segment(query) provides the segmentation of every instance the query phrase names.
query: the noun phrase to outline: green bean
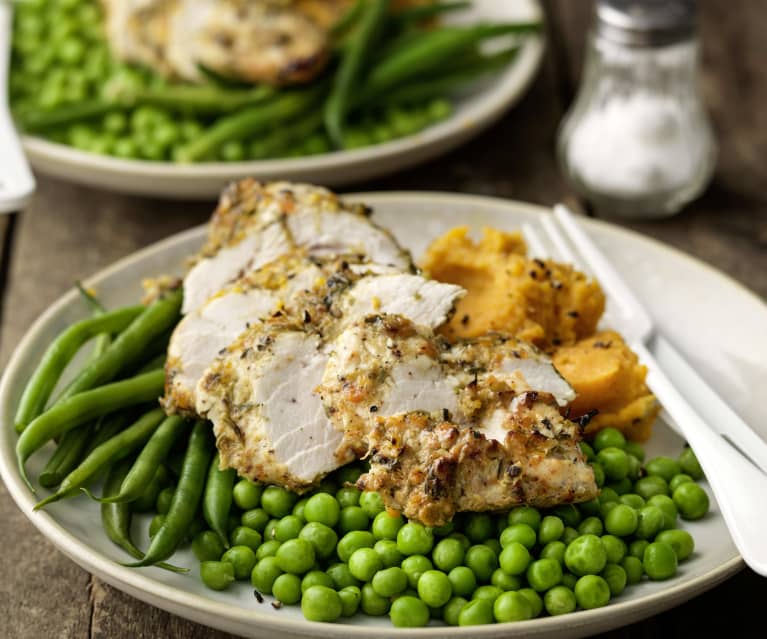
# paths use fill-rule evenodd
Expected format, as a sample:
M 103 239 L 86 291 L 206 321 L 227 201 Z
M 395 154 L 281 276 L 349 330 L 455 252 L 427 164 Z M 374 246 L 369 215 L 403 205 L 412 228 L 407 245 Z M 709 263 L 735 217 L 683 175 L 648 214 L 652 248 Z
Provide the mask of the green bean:
M 91 309 L 94 316 L 100 316 L 106 313 L 106 309 L 96 297 L 83 287 L 79 281 L 74 283 L 81 296 Z M 95 342 L 94 348 L 89 358 L 90 363 L 104 352 L 111 342 L 111 335 L 105 332 L 98 335 Z
M 224 143 L 230 140 L 241 139 L 270 130 L 282 123 L 302 115 L 309 110 L 324 90 L 324 85 L 308 89 L 286 92 L 260 104 L 249 107 L 219 119 L 209 128 L 188 144 L 178 149 L 176 159 L 182 162 L 192 162 L 208 156 Z
M 25 109 L 23 113 L 19 113 L 21 124 L 25 130 L 33 132 L 54 128 L 80 121 L 98 118 L 120 107 L 111 101 L 91 100 L 81 102 L 66 104 L 50 109 Z
M 365 90 L 373 92 L 383 92 L 414 78 L 432 71 L 443 66 L 446 59 L 453 58 L 486 39 L 503 35 L 528 33 L 539 29 L 539 23 L 513 23 L 511 24 L 483 24 L 467 27 L 445 27 L 423 33 L 422 37 L 407 42 L 402 49 L 395 51 L 371 70 Z
M 118 494 L 108 497 L 96 498 L 88 491 L 89 496 L 103 503 L 108 502 L 130 502 L 141 496 L 155 475 L 158 468 L 165 459 L 170 449 L 177 439 L 190 423 L 178 416 L 171 416 L 165 418 L 153 433 L 134 463 L 123 483 Z
M 109 539 L 115 544 L 137 559 L 141 558 L 143 554 L 135 545 L 130 537 L 131 519 L 131 511 L 128 503 L 101 503 L 101 516 L 102 526 Z M 118 491 L 131 466 L 131 460 L 128 458 L 111 468 L 104 485 L 104 492 L 107 497 Z M 188 569 L 176 567 L 165 563 L 159 563 L 159 567 L 176 572 L 188 572 Z
M 258 140 L 259 157 L 277 157 L 281 154 L 285 154 L 293 148 L 295 144 L 301 142 L 321 128 L 323 124 L 323 114 L 319 111 L 305 115 L 305 116 L 294 122 L 289 122 L 283 127 L 278 128 Z
M 470 1 L 462 0 L 450 2 L 436 2 L 431 4 L 411 6 L 396 12 L 393 17 L 401 22 L 416 22 L 431 19 L 448 12 L 458 11 L 469 8 L 473 5 Z
M 231 468 L 220 470 L 220 455 L 215 453 L 208 472 L 203 501 L 203 516 L 210 527 L 219 537 L 225 548 L 229 547 L 227 531 L 228 519 L 233 498 L 233 486 L 237 471 Z
M 137 372 L 137 374 L 148 372 L 159 369 L 164 369 L 166 360 L 166 353 L 164 352 L 157 355 L 144 364 Z
M 57 491 L 35 505 L 34 511 L 66 497 L 74 496 L 96 473 L 107 465 L 130 454 L 149 439 L 163 420 L 164 414 L 162 408 L 157 408 L 144 415 L 130 426 L 96 448 L 71 472 L 62 481 Z
M 67 432 L 63 435 L 56 449 L 38 478 L 40 485 L 47 488 L 52 488 L 58 485 L 63 479 L 80 461 L 81 455 L 87 446 L 89 438 L 93 436 L 93 424 L 88 424 Z
M 121 411 L 110 415 L 103 416 L 96 421 L 95 428 L 95 433 L 92 439 L 86 448 L 85 455 L 90 454 L 94 449 L 110 439 L 129 425 L 138 416 L 139 416 L 147 411 L 127 412 L 129 411 Z
M 369 0 L 362 10 L 358 25 L 342 55 L 340 63 L 335 75 L 331 92 L 325 103 L 324 110 L 325 127 L 332 142 L 339 148 L 344 147 L 343 130 L 347 114 L 351 108 L 354 87 L 361 74 L 367 59 L 379 39 L 386 21 L 390 0 Z
M 35 419 L 21 434 L 16 445 L 16 455 L 20 473 L 30 490 L 35 491 L 26 475 L 25 466 L 26 460 L 46 443 L 72 429 L 100 416 L 131 406 L 155 400 L 162 394 L 164 386 L 164 371 L 157 370 L 80 393 L 58 403 L 52 408 Z
M 381 102 L 390 105 L 423 102 L 431 99 L 448 95 L 467 83 L 479 78 L 483 75 L 496 71 L 508 65 L 518 53 L 518 47 L 514 47 L 502 52 L 488 56 L 483 56 L 473 64 L 454 68 L 447 74 L 430 79 L 413 81 L 386 92 L 383 96 L 375 94 L 363 94 L 361 98 L 362 103 Z
M 131 567 L 149 566 L 170 557 L 185 537 L 188 529 L 195 517 L 204 488 L 205 478 L 212 455 L 212 438 L 209 424 L 203 421 L 197 421 L 193 427 L 184 459 L 180 476 L 167 514 L 163 524 L 154 536 L 146 553 L 140 561 L 123 565 Z
M 17 432 L 22 432 L 27 425 L 42 413 L 51 394 L 67 365 L 85 342 L 101 333 L 116 333 L 123 330 L 142 313 L 143 307 L 135 306 L 116 310 L 106 314 L 81 321 L 71 326 L 57 337 L 46 351 L 24 390 L 14 419 Z
M 244 107 L 261 103 L 273 97 L 276 91 L 273 87 L 263 86 L 245 89 L 228 89 L 212 85 L 183 85 L 160 87 L 124 86 L 111 86 L 110 98 L 125 107 L 148 105 L 179 112 L 212 115 L 235 111 Z
M 122 370 L 128 369 L 144 355 L 146 348 L 154 338 L 162 334 L 178 320 L 182 297 L 182 289 L 177 289 L 156 300 L 139 315 L 115 340 L 104 353 L 104 354 L 81 372 L 62 394 L 58 401 L 62 400 L 110 381 Z

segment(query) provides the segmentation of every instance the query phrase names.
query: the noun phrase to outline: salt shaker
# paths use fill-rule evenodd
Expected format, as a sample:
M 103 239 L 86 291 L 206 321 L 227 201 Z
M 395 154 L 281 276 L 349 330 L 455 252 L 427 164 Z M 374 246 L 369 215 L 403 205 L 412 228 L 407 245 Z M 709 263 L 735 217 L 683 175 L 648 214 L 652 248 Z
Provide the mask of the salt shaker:
M 696 10 L 693 0 L 597 0 L 594 26 L 591 33 L 579 92 L 559 131 L 557 152 L 562 169 L 575 190 L 602 213 L 628 217 L 661 217 L 673 215 L 705 189 L 715 167 L 716 145 L 711 127 L 698 90 L 698 42 L 696 38 Z

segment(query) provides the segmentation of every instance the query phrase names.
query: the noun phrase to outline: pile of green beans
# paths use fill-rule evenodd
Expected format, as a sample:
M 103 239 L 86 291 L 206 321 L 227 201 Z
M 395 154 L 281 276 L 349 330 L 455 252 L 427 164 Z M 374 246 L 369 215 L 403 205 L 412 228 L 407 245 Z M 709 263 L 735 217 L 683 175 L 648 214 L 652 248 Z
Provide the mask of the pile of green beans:
M 464 27 L 441 26 L 434 21 L 444 14 L 468 8 L 471 2 L 439 1 L 396 11 L 389 0 L 357 0 L 331 31 L 334 55 L 324 72 L 312 82 L 299 87 L 236 86 L 207 71 L 205 84 L 174 83 L 145 68 L 116 61 L 111 54 L 103 33 L 102 10 L 98 0 L 29 0 L 14 4 L 14 24 L 9 85 L 12 111 L 23 130 L 85 151 L 128 159 L 182 162 L 250 160 L 306 156 L 378 144 L 421 131 L 450 115 L 456 90 L 511 63 L 514 56 L 482 55 L 484 41 L 512 34 L 518 36 L 538 30 L 539 24 L 481 24 Z M 472 64 L 460 72 L 468 59 Z

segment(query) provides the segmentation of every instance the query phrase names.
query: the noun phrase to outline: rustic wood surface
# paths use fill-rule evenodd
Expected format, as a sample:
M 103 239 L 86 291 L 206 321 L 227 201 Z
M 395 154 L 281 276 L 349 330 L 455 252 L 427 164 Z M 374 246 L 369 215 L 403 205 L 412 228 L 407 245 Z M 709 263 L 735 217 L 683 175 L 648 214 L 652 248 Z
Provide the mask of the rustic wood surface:
M 721 142 L 719 169 L 707 193 L 680 215 L 664 222 L 626 224 L 702 259 L 733 277 L 767 299 L 767 164 L 763 159 L 767 154 L 767 47 L 763 35 L 767 22 L 761 3 L 746 0 L 725 3 L 711 0 L 702 3 L 703 89 Z M 165 202 L 100 192 L 40 177 L 39 190 L 28 209 L 17 216 L 0 218 L 0 311 L 0 365 L 5 363 L 31 321 L 74 282 L 151 242 L 206 220 L 211 204 Z M 549 204 L 571 196 L 558 171 L 553 152 L 556 128 L 576 88 L 589 19 L 589 2 L 547 1 L 550 47 L 540 74 L 527 96 L 502 122 L 466 146 L 423 167 L 357 187 L 361 190 L 394 189 L 444 190 L 485 194 Z M 3 575 L 0 585 L 0 638 L 38 639 L 42 637 L 128 637 L 209 638 L 227 636 L 153 608 L 109 586 L 80 569 L 41 536 L 15 506 L 0 483 L 0 541 Z M 767 596 L 767 581 L 746 569 L 725 583 L 670 611 L 603 636 L 614 638 L 704 636 L 735 632 L 741 636 L 764 636 L 762 606 Z

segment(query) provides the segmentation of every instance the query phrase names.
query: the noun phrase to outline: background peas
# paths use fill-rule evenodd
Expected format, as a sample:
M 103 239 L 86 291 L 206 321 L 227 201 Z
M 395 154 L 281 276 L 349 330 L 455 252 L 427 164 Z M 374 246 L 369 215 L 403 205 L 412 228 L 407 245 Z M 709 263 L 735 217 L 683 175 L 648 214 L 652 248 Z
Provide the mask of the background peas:
M 622 432 L 617 429 L 610 427 L 602 429 L 595 435 L 593 442 L 594 449 L 598 452 L 607 448 L 613 448 L 626 449 L 627 445 L 627 441 Z

